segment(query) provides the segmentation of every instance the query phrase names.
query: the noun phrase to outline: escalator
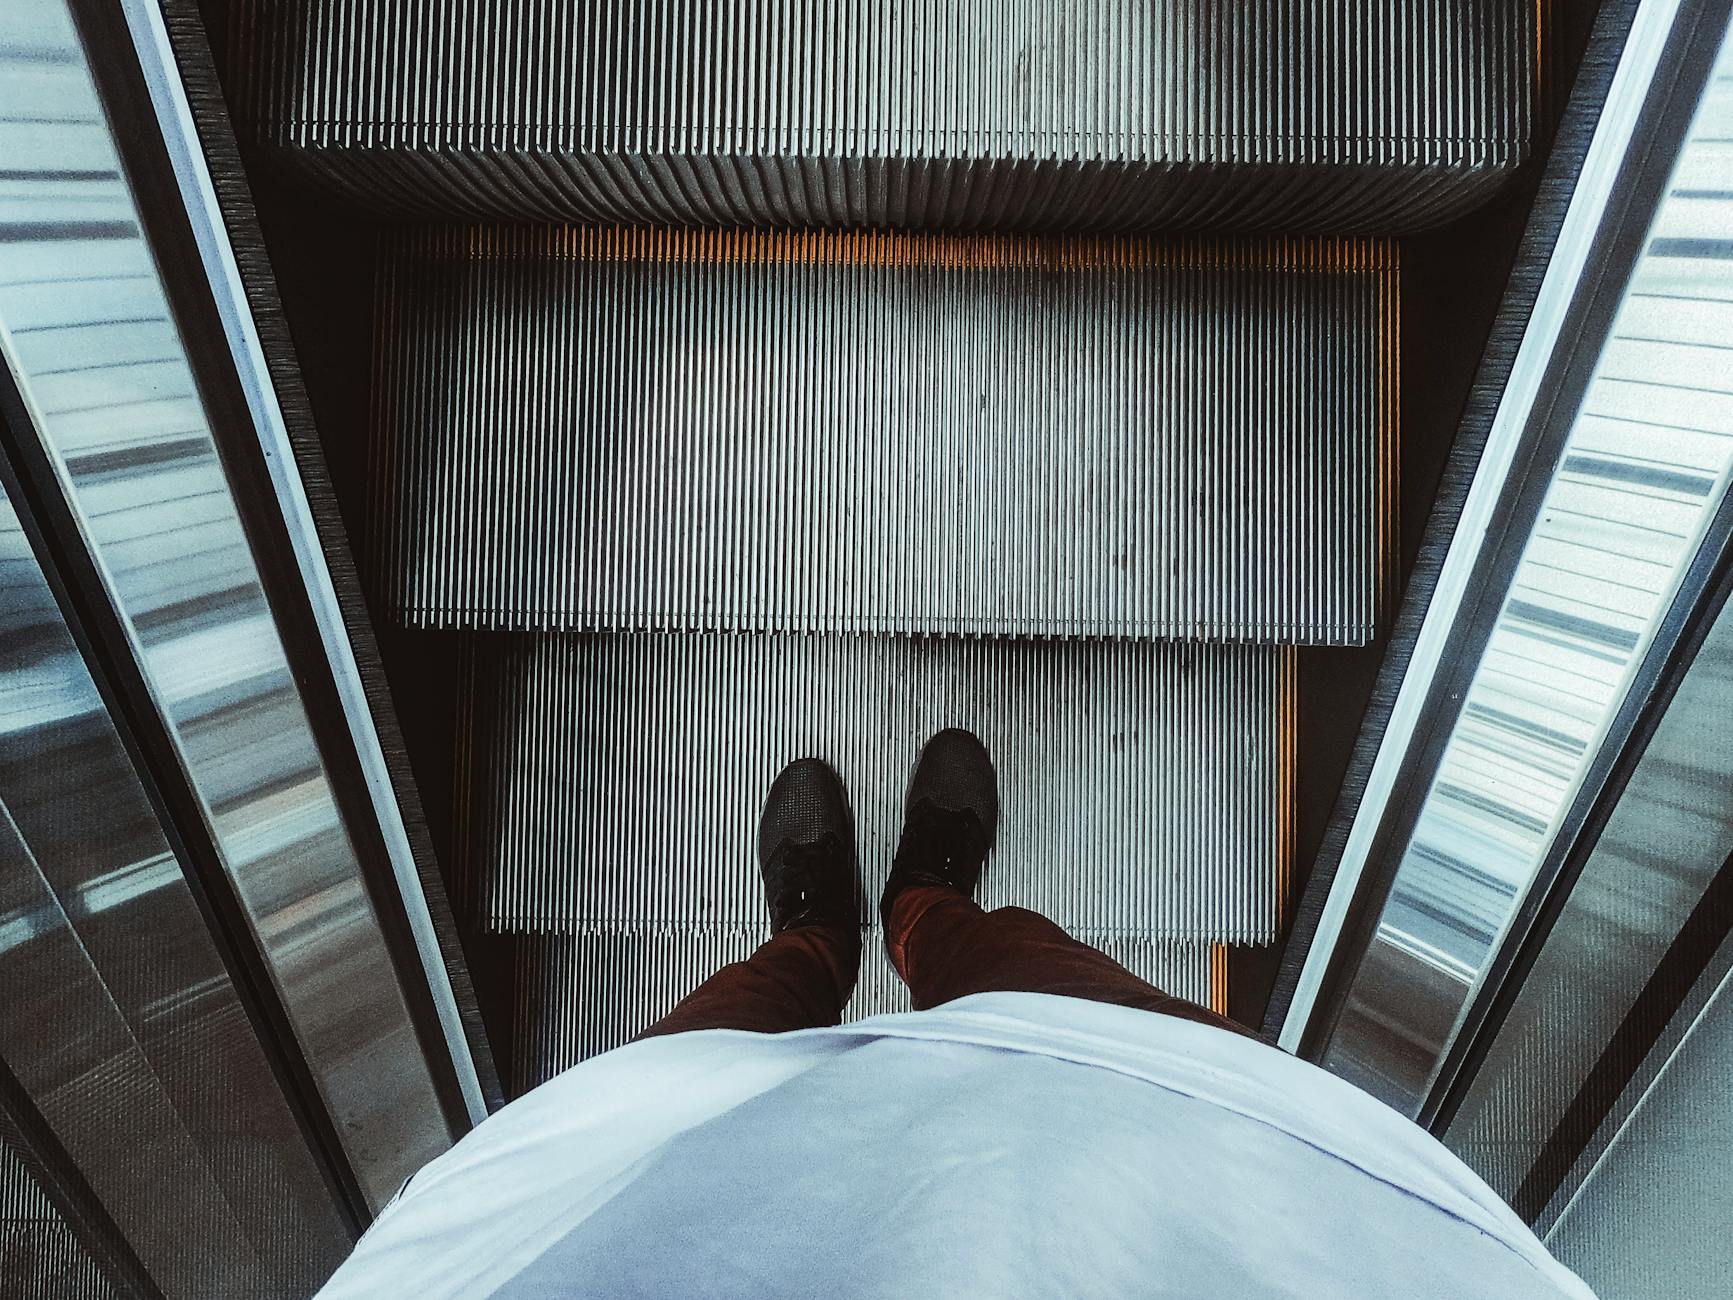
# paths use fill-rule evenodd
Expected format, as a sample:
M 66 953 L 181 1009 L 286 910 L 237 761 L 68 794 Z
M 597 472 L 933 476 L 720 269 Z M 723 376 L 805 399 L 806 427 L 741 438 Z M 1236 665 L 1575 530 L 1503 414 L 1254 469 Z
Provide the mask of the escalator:
M 1705 348 L 1713 327 L 1656 307 L 1636 334 L 1612 325 L 1626 282 L 1677 287 L 1677 267 L 1637 265 L 1649 221 L 1722 182 L 1669 179 L 1713 90 L 1725 5 L 1631 0 L 1595 14 L 1522 3 L 1120 4 L 866 0 L 461 0 L 22 0 L 0 17 L 0 425 L 6 432 L 0 958 L 28 994 L 0 1024 L 0 1275 L 29 1295 L 307 1295 L 405 1177 L 491 1111 L 581 1059 L 619 1046 L 769 934 L 752 847 L 760 800 L 786 760 L 818 753 L 849 785 L 866 890 L 864 964 L 848 1017 L 908 1009 L 871 908 L 895 845 L 907 772 L 924 738 L 949 725 L 980 733 L 997 761 L 1005 814 L 982 903 L 1034 907 L 1165 990 L 1235 1016 L 1433 1126 L 1530 1216 L 1561 1218 L 1593 1139 L 1571 1074 L 1515 1157 L 1485 1092 L 1537 1021 L 1520 1000 L 1588 855 L 1713 617 L 1727 476 L 1702 443 L 1643 459 L 1611 429 L 1571 432 L 1603 336 L 1643 345 L 1611 379 L 1691 392 L 1668 348 Z M 1608 620 L 1623 658 L 1555 781 L 1559 813 L 1533 811 L 1520 776 L 1549 764 L 1554 677 L 1508 686 L 1508 665 L 1595 640 L 1594 552 L 1621 566 L 1656 499 L 1666 493 L 1675 578 Z M 1438 862 L 1435 799 L 1531 828 L 1521 851 Z M 1707 284 L 1732 260 L 1701 205 L 1656 238 L 1700 240 Z M 1714 1005 L 1702 952 L 1666 1013 Z M 1577 565 L 1562 596 L 1522 564 L 1531 524 L 1553 572 Z M 1496 718 L 1476 669 L 1485 647 L 1506 671 Z M 1571 332 L 1546 294 L 1573 255 Z M 1657 977 L 1660 953 L 1622 974 L 1630 1000 Z M 1572 1056 L 1576 1069 L 1619 1028 L 1611 1013 Z M 1616 172 L 1630 205 L 1586 211 Z M 1446 750 L 1456 718 L 1480 751 Z M 1568 1120 L 1583 1143 L 1541 1150 Z
M 1538 32 L 1527 8 L 1480 28 L 1371 5 L 1333 16 L 1214 8 L 1003 5 L 978 24 L 948 6 L 651 3 L 608 9 L 243 5 L 231 20 L 231 99 L 267 164 L 381 217 L 365 504 L 352 508 L 375 609 L 430 654 L 459 656 L 450 883 L 459 921 L 512 989 L 502 1065 L 508 1093 L 632 1036 L 714 963 L 743 956 L 767 935 L 750 848 L 761 793 L 788 757 L 823 754 L 852 789 L 868 894 L 888 867 L 904 774 L 924 737 L 949 724 L 977 730 L 998 758 L 1007 816 L 986 902 L 1037 906 L 1167 989 L 1228 1009 L 1231 949 L 1265 950 L 1281 936 L 1295 873 L 1298 647 L 1367 647 L 1389 618 L 1399 540 L 1400 234 L 1462 214 L 1509 177 L 1533 143 Z M 866 915 L 869 957 L 850 1015 L 907 1008 Z

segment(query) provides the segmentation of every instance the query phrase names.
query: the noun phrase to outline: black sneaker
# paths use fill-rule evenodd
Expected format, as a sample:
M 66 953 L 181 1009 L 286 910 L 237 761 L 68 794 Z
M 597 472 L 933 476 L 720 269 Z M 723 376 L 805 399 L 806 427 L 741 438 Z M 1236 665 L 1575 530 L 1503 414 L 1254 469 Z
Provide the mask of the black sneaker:
M 788 764 L 773 782 L 760 819 L 758 851 L 773 934 L 798 926 L 829 925 L 859 927 L 857 882 L 853 830 L 845 789 L 835 772 L 822 760 L 807 757 Z
M 908 791 L 903 832 L 880 903 L 880 915 L 888 928 L 892 902 L 902 890 L 913 885 L 934 885 L 952 888 L 972 898 L 987 856 L 994 843 L 999 810 L 994 769 L 984 745 L 971 732 L 949 728 L 935 735 L 921 751 Z

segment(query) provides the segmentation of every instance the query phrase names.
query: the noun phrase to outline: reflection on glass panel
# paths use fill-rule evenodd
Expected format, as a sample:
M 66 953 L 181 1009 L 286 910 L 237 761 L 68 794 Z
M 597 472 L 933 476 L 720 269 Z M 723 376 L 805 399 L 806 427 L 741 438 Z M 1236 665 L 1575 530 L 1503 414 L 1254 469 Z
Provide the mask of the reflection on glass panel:
M 1733 1235 L 1726 1231 L 1733 1205 L 1733 975 L 1710 973 L 1714 987 L 1695 990 L 1642 1072 L 1641 1081 L 1618 1100 L 1607 1138 L 1545 1239 L 1546 1245 L 1601 1296 L 1621 1300 L 1692 1300 L 1727 1296 L 1733 1271 Z M 1725 947 L 1715 962 L 1725 972 Z
M 170 1295 L 304 1294 L 327 1275 L 349 1247 L 348 1233 L 214 948 L 199 909 L 67 629 L 9 502 L 0 494 L 0 990 L 0 1055 L 161 1288 Z
M 1538 1214 L 1578 1153 L 1571 1134 L 1558 1146 L 1548 1145 L 1639 997 L 1733 849 L 1733 747 L 1726 734 L 1733 714 L 1733 609 L 1725 604 L 1657 727 L 1473 1080 L 1446 1135 L 1446 1143 L 1524 1215 Z
M 112 587 L 162 711 L 170 724 L 297 1032 L 366 1193 L 375 1207 L 450 1140 L 436 1092 L 274 624 L 159 277 L 64 0 L 8 0 L 0 9 L 0 327 L 0 345 Z
M 1393 888 L 1324 1059 L 1327 1065 L 1411 1114 L 1418 1108 L 1464 1004 L 1532 880 L 1726 489 L 1733 458 L 1733 68 L 1724 49 L 1572 425 L 1567 444 L 1399 867 Z

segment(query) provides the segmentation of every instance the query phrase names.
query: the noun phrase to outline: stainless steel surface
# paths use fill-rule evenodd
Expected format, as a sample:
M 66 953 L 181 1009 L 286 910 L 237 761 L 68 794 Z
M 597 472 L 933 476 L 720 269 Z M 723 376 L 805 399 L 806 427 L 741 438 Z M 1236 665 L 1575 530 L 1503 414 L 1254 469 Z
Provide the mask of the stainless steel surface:
M 1350 0 L 1343 4 L 1098 0 L 845 0 L 635 0 L 576 6 L 553 0 L 351 0 L 343 5 L 251 0 L 238 7 L 236 50 L 249 82 L 240 99 L 261 133 L 312 174 L 372 207 L 428 215 L 687 224 L 977 228 L 1261 227 L 1338 233 L 1434 224 L 1484 198 L 1525 155 L 1533 130 L 1539 5 L 1521 0 Z
M 1428 699 L 1478 565 L 1515 457 L 1527 436 L 1539 386 L 1558 345 L 1566 310 L 1577 291 L 1635 125 L 1678 8 L 1678 0 L 1643 0 L 1631 23 L 1629 36 L 1605 99 L 1506 386 L 1386 726 L 1278 1039 L 1282 1048 L 1297 1052 L 1315 1013 L 1322 983 L 1368 868 L 1373 844 L 1391 802 L 1405 790 L 1405 767 L 1418 729 L 1425 723 Z
M 999 841 L 979 894 L 984 906 L 1028 905 L 1070 929 L 1148 939 L 1267 943 L 1278 934 L 1291 859 L 1294 653 L 1284 648 L 796 635 L 638 634 L 603 636 L 479 637 L 471 675 L 470 787 L 458 799 L 469 814 L 467 873 L 478 914 L 495 930 L 564 933 L 656 927 L 755 927 L 765 912 L 753 846 L 762 799 L 778 769 L 808 753 L 830 761 L 851 790 L 865 891 L 876 900 L 900 831 L 903 792 L 920 744 L 947 724 L 972 727 L 993 753 L 1003 797 Z
M 1466 1007 L 1539 867 L 1722 500 L 1733 470 L 1733 193 L 1726 185 L 1726 139 L 1733 135 L 1733 53 L 1725 53 L 1695 118 L 1628 284 L 1609 290 L 1622 295 L 1541 508 L 1409 839 L 1367 955 L 1349 988 L 1322 1062 L 1411 1114 L 1422 1104 Z
M 517 1030 L 508 1089 L 516 1096 L 580 1060 L 621 1045 L 672 1009 L 679 1000 L 724 965 L 746 958 L 769 934 L 763 923 L 750 927 L 695 926 L 596 931 L 577 936 L 553 935 L 526 936 L 515 940 L 513 1023 Z M 1098 947 L 1135 974 L 1169 993 L 1224 1012 L 1223 951 L 1201 943 L 1170 943 L 1138 936 L 1082 931 L 1076 936 Z M 875 931 L 864 942 L 859 979 L 844 1020 L 910 1009 L 909 998 Z
M 349 635 L 259 337 L 157 0 L 121 0 L 190 222 L 198 241 L 207 278 L 221 316 L 230 351 L 269 467 L 302 578 L 378 822 L 459 1086 L 472 1123 L 486 1117 L 486 1104 L 416 865 Z
M 1597 1139 L 1590 1163 L 1573 1196 L 1542 1239 L 1553 1253 L 1607 1300 L 1720 1300 L 1733 1273 L 1733 1237 L 1726 1230 L 1733 1213 L 1733 1064 L 1733 941 L 1727 942 L 1714 960 L 1708 987 L 1694 992 Z
M 7 1119 L 0 1113 L 0 1295 L 57 1300 L 123 1300 L 32 1175 L 7 1137 Z
M 1507 1199 L 1513 1198 L 1717 871 L 1733 852 L 1733 745 L 1728 739 L 1727 720 L 1733 717 L 1733 605 L 1727 605 L 1702 644 L 1601 834 L 1567 902 L 1444 1136 L 1448 1145 Z
M 0 990 L 0 1056 L 162 1290 L 169 1296 L 304 1294 L 325 1279 L 353 1241 L 214 946 L 203 915 L 61 616 L 9 501 L 0 493 Z M 8 54 L 18 51 L 18 26 L 0 19 Z
M 1404 767 L 1462 608 L 1464 597 L 1479 562 L 1515 457 L 1529 431 L 1537 391 L 1559 340 L 1566 309 L 1575 295 L 1631 137 L 1678 7 L 1678 0 L 1643 0 L 1636 14 L 1582 165 L 1527 326 L 1440 574 L 1362 795 L 1278 1040 L 1284 1048 L 1296 1053 L 1318 1006 L 1319 991 L 1367 869 L 1374 841 L 1390 803 L 1404 788 Z
M 422 1163 L 449 1145 L 451 1133 L 322 761 L 259 578 L 164 289 L 63 0 L 16 0 L 0 11 L 0 151 L 7 161 L 0 206 L 0 348 L 126 630 L 224 861 L 366 1196 L 377 1207 Z
M 696 628 L 1193 638 L 1360 645 L 1374 636 L 1389 580 L 1395 535 L 1397 286 L 1393 247 L 1374 241 L 1223 241 L 475 228 L 402 236 L 383 292 L 374 532 L 385 601 L 413 626 L 598 630 Z

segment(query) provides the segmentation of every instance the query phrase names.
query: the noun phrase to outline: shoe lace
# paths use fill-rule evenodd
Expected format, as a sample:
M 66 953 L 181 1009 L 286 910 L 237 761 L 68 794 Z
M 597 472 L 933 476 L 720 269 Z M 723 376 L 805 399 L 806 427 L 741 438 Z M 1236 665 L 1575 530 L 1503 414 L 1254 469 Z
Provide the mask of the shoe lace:
M 826 834 L 817 841 L 792 845 L 785 851 L 783 868 L 772 904 L 773 910 L 779 915 L 796 915 L 807 907 L 818 895 L 817 882 L 823 874 L 834 871 L 840 843 L 834 834 Z
M 945 876 L 952 865 L 960 861 L 978 861 L 985 853 L 986 835 L 976 816 L 970 812 L 941 810 L 923 801 L 910 810 L 906 820 L 905 831 L 897 856 L 899 864 Z

